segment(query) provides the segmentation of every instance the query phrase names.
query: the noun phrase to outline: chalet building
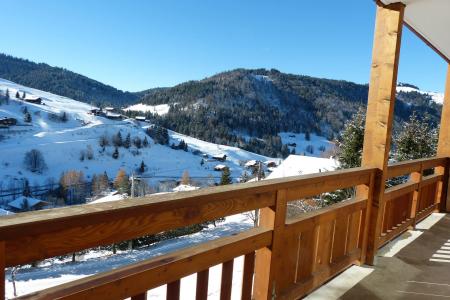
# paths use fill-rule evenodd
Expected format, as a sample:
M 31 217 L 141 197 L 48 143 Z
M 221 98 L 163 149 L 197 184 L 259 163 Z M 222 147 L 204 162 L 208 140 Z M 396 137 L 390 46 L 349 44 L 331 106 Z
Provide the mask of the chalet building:
M 216 155 L 212 156 L 212 160 L 213 158 L 214 160 L 223 162 L 226 161 L 227 155 L 225 154 L 218 154 L 220 155 Z
M 104 107 L 103 110 L 107 112 L 111 112 L 115 111 L 115 108 L 113 107 Z
M 13 126 L 17 124 L 17 119 L 9 117 L 2 117 L 4 118 L 0 118 L 0 125 L 9 126 Z
M 147 121 L 145 117 L 143 116 L 137 116 L 136 115 L 135 120 L 143 122 L 146 122 Z
M 34 210 L 39 210 L 48 205 L 48 203 L 42 200 L 31 197 L 21 196 L 8 203 L 8 206 L 12 212 L 22 212 Z
M 299 175 L 295 162 L 303 170 L 307 157 L 293 157 L 279 169 L 293 176 L 240 184 L 233 184 L 187 192 L 54 209 L 0 217 L 0 262 L 2 270 L 0 284 L 0 300 L 5 299 L 7 268 L 107 245 L 168 232 L 196 224 L 205 224 L 217 219 L 252 213 L 252 226 L 241 226 L 239 230 L 205 240 L 193 238 L 189 246 L 150 258 L 138 258 L 135 262 L 21 296 L 20 299 L 148 299 L 147 292 L 164 289 L 164 299 L 185 299 L 188 293 L 198 299 L 206 299 L 213 293 L 223 299 L 267 300 L 322 299 L 447 299 L 450 294 L 450 192 L 449 188 L 450 144 L 450 0 L 358 0 L 376 8 L 376 13 L 371 64 L 367 65 L 370 76 L 361 167 L 326 172 L 312 162 L 311 167 L 320 168 L 320 173 Z M 404 25 L 440 56 L 448 71 L 439 130 L 439 137 L 436 157 L 389 163 L 402 35 Z M 297 215 L 291 215 L 291 207 L 303 206 L 302 199 L 331 197 L 327 206 Z M 341 0 L 338 5 L 344 6 L 350 16 L 360 13 L 353 2 Z M 328 0 L 318 3 L 325 14 L 334 14 Z M 387 184 L 391 178 L 406 178 L 404 182 L 393 186 Z M 359 31 L 350 29 L 341 33 L 351 37 Z M 9 206 L 19 209 L 24 206 L 20 201 Z M 220 276 L 210 270 L 220 264 Z M 333 195 L 343 195 L 338 203 L 333 202 Z M 436 73 L 429 73 L 428 77 L 435 78 Z M 340 56 L 330 49 L 330 55 Z
M 225 169 L 229 169 L 229 167 L 225 165 L 221 164 L 218 165 L 217 164 L 214 168 L 214 171 L 224 171 Z
M 95 108 L 91 108 L 89 111 L 89 115 L 90 114 L 97 116 L 98 116 L 102 114 L 102 110 L 101 108 L 93 107 Z
M 105 115 L 106 118 L 114 120 L 122 120 L 122 115 L 115 113 L 109 112 L 108 111 Z
M 26 102 L 34 104 L 38 104 L 40 105 L 42 104 L 42 100 L 44 100 L 40 97 L 36 96 L 27 94 L 23 100 Z

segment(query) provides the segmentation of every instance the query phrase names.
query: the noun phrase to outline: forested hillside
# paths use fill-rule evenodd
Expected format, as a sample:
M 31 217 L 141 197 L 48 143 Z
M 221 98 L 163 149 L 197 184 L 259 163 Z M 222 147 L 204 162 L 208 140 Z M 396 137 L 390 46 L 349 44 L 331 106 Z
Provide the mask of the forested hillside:
M 139 98 L 140 94 L 136 93 L 125 92 L 79 74 L 57 67 L 53 67 L 43 63 L 35 63 L 27 60 L 14 57 L 0 53 L 0 78 L 6 79 L 23 85 L 53 93 L 84 102 L 99 105 L 109 105 L 120 106 L 134 102 Z
M 277 134 L 284 131 L 316 133 L 333 140 L 342 129 L 344 124 L 361 106 L 365 106 L 367 100 L 368 86 L 345 81 L 324 79 L 283 73 L 276 70 L 258 69 L 254 70 L 238 69 L 232 71 L 221 73 L 199 81 L 190 81 L 171 88 L 152 90 L 142 98 L 141 102 L 151 105 L 170 104 L 171 108 L 167 114 L 151 116 L 161 125 L 173 130 L 202 139 L 217 143 L 233 145 L 268 155 L 275 156 L 285 155 L 287 149 L 283 147 Z M 432 123 L 436 122 L 440 113 L 440 105 L 433 102 L 430 96 L 414 92 L 399 92 L 396 107 L 396 123 L 407 120 L 413 111 L 417 111 L 420 116 L 428 115 Z

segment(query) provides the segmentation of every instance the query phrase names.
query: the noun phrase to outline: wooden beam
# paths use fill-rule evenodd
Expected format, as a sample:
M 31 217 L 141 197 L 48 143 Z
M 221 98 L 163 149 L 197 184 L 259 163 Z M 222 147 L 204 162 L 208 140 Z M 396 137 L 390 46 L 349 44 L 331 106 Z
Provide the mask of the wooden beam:
M 371 73 L 366 119 L 362 166 L 378 168 L 380 172 L 375 181 L 374 186 L 368 238 L 366 259 L 368 264 L 373 264 L 375 253 L 377 249 L 377 239 L 380 235 L 384 205 L 384 184 L 387 174 L 387 165 L 391 139 L 398 68 L 404 11 L 404 4 L 396 3 L 386 6 L 377 5 L 376 20 L 373 47 Z M 368 189 L 359 188 L 357 198 L 367 198 Z
M 437 153 L 438 156 L 443 156 L 450 157 L 450 63 L 448 66 L 447 76 L 443 106 L 441 115 L 441 119 L 439 137 Z M 448 174 L 448 164 L 447 168 L 443 167 L 440 167 L 436 170 L 438 174 L 444 175 L 444 179 L 442 183 L 439 188 L 438 193 L 440 195 L 441 205 L 441 210 L 443 211 L 450 212 L 450 193 L 447 192 L 450 182 Z

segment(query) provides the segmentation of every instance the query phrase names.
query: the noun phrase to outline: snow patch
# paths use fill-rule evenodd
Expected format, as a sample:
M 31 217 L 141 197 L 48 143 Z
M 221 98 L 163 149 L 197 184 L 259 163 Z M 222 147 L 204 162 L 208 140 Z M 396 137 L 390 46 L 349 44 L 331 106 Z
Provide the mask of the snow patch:
M 164 115 L 168 113 L 170 108 L 169 104 L 152 105 L 142 104 L 144 103 L 140 103 L 138 104 L 132 105 L 124 109 L 126 111 L 148 112 L 158 115 Z

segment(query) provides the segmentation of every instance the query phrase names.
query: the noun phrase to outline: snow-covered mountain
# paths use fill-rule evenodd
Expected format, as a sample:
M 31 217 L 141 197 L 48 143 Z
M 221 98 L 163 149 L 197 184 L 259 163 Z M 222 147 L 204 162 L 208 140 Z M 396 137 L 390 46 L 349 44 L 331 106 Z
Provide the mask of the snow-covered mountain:
M 421 90 L 416 87 L 415 87 L 407 85 L 405 86 L 397 86 L 396 90 L 398 94 L 400 92 L 404 92 L 408 93 L 411 92 L 415 92 L 419 93 L 423 95 L 427 95 L 431 97 L 432 101 L 438 104 L 441 104 L 442 106 L 444 99 L 444 94 L 442 93 L 426 91 Z
M 217 182 L 221 174 L 213 169 L 219 163 L 229 167 L 233 178 L 241 177 L 245 162 L 249 160 L 267 161 L 273 159 L 237 148 L 209 143 L 174 132 L 169 131 L 170 143 L 178 144 L 181 139 L 188 144 L 188 151 L 176 150 L 164 145 L 156 144 L 144 131 L 150 124 L 132 119 L 114 120 L 92 114 L 90 105 L 64 97 L 19 85 L 10 81 L 0 79 L 0 94 L 4 95 L 7 89 L 10 97 L 9 103 L 0 105 L 0 118 L 15 118 L 18 125 L 0 129 L 0 188 L 5 189 L 24 178 L 28 179 L 31 185 L 40 185 L 52 180 L 57 183 L 61 173 L 70 170 L 82 171 L 88 181 L 94 174 L 106 172 L 110 178 L 114 178 L 118 170 L 122 168 L 129 174 L 135 171 L 143 160 L 147 167 L 145 175 L 154 178 L 153 182 L 165 179 L 179 179 L 187 169 L 191 177 L 207 178 L 214 177 Z M 104 151 L 99 144 L 99 138 L 103 135 L 111 137 L 120 130 L 123 138 L 129 133 L 132 139 L 138 136 L 142 141 L 146 136 L 149 141 L 149 146 L 138 149 L 132 145 L 129 149 L 119 148 L 119 157 L 115 160 L 112 155 L 115 149 L 112 145 L 106 146 Z M 25 152 L 36 149 L 42 153 L 47 167 L 41 174 L 26 170 L 24 163 Z M 16 98 L 16 92 L 21 98 L 24 92 L 28 96 L 42 97 L 42 104 L 32 104 Z M 89 146 L 93 150 L 94 158 L 81 160 L 82 152 L 86 152 Z M 227 155 L 226 161 L 218 162 L 211 158 L 217 155 Z M 24 122 L 24 111 L 30 114 L 31 122 Z M 68 121 L 62 122 L 57 118 L 65 113 Z

